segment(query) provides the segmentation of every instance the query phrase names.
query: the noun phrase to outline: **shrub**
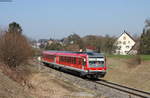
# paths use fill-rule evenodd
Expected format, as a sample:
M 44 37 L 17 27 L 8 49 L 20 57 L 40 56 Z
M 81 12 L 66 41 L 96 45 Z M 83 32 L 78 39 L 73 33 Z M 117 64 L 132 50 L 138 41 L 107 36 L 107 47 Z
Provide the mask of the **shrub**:
M 32 49 L 28 41 L 27 42 L 27 38 L 24 35 L 16 33 L 3 32 L 0 37 L 0 58 L 1 62 L 2 62 L 10 67 L 15 67 L 20 65 L 26 62 L 28 59 L 29 58 L 32 56 Z
M 129 59 L 128 62 L 130 68 L 134 68 L 141 64 L 142 60 L 140 56 L 141 55 L 138 55 L 134 56 L 134 57 Z
M 33 50 L 33 57 L 37 57 L 42 56 L 42 51 L 44 50 L 35 48 Z
M 53 44 L 47 45 L 45 49 L 48 50 L 60 50 L 64 47 L 59 43 L 55 42 L 51 43 Z

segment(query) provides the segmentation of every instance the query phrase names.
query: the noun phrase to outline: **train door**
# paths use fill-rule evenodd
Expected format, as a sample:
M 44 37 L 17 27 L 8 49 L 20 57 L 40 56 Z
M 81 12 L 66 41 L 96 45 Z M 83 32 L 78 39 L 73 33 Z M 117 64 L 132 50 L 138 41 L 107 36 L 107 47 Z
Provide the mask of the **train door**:
M 78 57 L 80 58 L 77 58 L 77 67 L 80 69 L 82 69 L 82 58 Z
M 85 69 L 86 67 L 86 62 L 87 62 L 85 58 L 82 58 L 82 68 Z
M 55 55 L 54 58 L 54 63 L 57 63 L 59 60 L 58 56 Z

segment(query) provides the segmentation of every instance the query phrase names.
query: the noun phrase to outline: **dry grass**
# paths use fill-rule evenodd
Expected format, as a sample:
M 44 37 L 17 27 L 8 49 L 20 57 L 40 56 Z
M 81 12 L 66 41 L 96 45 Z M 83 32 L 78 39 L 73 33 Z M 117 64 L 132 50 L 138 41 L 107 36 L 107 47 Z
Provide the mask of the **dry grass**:
M 14 68 L 10 68 L 9 66 L 2 64 L 1 63 L 0 68 L 1 72 L 3 73 L 13 80 L 17 82 L 23 86 L 26 85 L 26 81 L 31 74 L 31 73 L 30 69 L 26 66 L 21 66 Z
M 92 94 L 94 93 L 89 92 L 89 91 L 79 87 L 71 84 L 62 80 L 61 80 L 53 74 L 51 72 L 49 68 L 42 66 L 40 66 L 40 70 L 37 66 L 32 66 L 31 64 L 30 68 L 32 69 L 32 73 L 28 79 L 27 82 L 28 80 L 28 85 L 27 89 L 30 91 L 31 95 L 32 95 L 37 98 L 92 98 L 95 96 Z M 35 64 L 33 65 L 37 65 L 39 64 Z M 84 96 L 82 96 L 83 93 Z M 93 96 L 91 96 L 89 95 L 93 95 Z M 80 95 L 81 94 L 81 97 Z
M 31 63 L 25 66 L 19 66 L 15 68 L 18 68 L 14 70 L 9 68 L 9 67 L 4 66 L 0 66 L 0 70 L 12 79 L 16 81 L 24 87 L 25 91 L 29 93 L 29 95 L 33 96 L 35 98 L 93 98 L 95 93 L 89 91 L 79 87 L 71 84 L 62 80 L 61 80 L 53 74 L 51 73 L 50 69 L 44 66 L 38 66 L 40 65 L 36 62 L 35 61 L 33 65 L 30 60 Z M 100 96 L 99 98 L 101 98 Z
M 34 98 L 32 97 L 31 97 L 29 93 L 28 93 L 23 89 L 25 88 L 21 86 L 20 83 L 14 81 L 14 78 L 15 80 L 17 76 L 18 77 L 21 77 L 15 74 L 14 75 L 14 70 L 13 72 L 11 68 L 10 70 L 8 66 L 8 68 L 5 66 L 1 64 L 0 65 L 0 98 Z M 20 78 L 20 80 L 16 80 L 17 81 L 19 81 L 22 79 Z
M 118 83 L 132 87 L 148 91 L 150 91 L 150 72 L 149 74 L 150 70 L 150 61 L 144 61 L 140 63 L 142 64 L 137 64 L 131 59 L 132 60 L 123 59 L 109 58 L 108 61 L 108 71 L 106 77 L 104 79 L 117 83 Z

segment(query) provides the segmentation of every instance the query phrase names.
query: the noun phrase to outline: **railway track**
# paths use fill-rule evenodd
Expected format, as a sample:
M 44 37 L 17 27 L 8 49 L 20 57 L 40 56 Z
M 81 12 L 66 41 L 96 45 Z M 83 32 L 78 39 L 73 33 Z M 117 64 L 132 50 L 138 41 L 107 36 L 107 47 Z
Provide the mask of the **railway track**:
M 116 90 L 120 92 L 126 93 L 128 96 L 128 98 L 138 98 L 136 97 L 141 98 L 150 98 L 150 92 L 148 92 L 144 91 L 129 87 L 115 83 L 107 81 L 102 79 L 96 80 L 86 79 L 82 79 L 86 81 L 87 81 L 91 82 L 96 83 L 97 86 L 94 88 L 97 89 L 98 87 L 98 85 L 102 85 L 109 88 Z M 74 76 L 81 79 L 82 78 L 80 76 L 72 74 L 68 74 Z M 83 81 L 81 80 L 79 80 L 81 81 Z M 78 82 L 78 79 L 77 80 Z
M 141 98 L 150 98 L 150 92 L 148 92 L 144 91 L 129 87 L 115 83 L 111 82 L 101 79 L 97 80 L 85 79 L 84 80 L 92 82 L 97 84 L 97 86 L 94 88 L 97 89 L 96 87 L 98 87 L 98 85 L 103 85 L 103 86 L 116 90 L 120 92 L 126 93 L 128 96 L 128 98 L 138 98 L 136 97 Z M 82 77 L 72 74 L 70 74 L 76 77 L 80 78 Z
M 150 92 L 148 92 L 140 90 L 133 88 L 132 88 L 118 84 L 111 82 L 101 79 L 97 80 L 85 79 L 82 78 L 77 75 L 73 74 L 70 74 L 70 71 L 69 73 L 65 71 L 56 70 L 55 68 L 51 68 L 51 72 L 55 74 L 58 77 L 65 80 L 69 80 L 71 82 L 81 86 L 82 87 L 91 89 L 97 92 L 101 92 L 102 94 L 103 95 L 109 98 L 150 98 Z
M 150 92 L 142 91 L 143 90 L 138 90 L 134 88 L 132 88 L 125 86 L 110 82 L 103 80 L 99 80 L 101 81 L 92 81 L 98 84 L 106 86 L 110 88 L 118 90 L 122 92 L 128 93 L 130 97 L 132 95 L 139 97 L 146 98 L 150 98 Z

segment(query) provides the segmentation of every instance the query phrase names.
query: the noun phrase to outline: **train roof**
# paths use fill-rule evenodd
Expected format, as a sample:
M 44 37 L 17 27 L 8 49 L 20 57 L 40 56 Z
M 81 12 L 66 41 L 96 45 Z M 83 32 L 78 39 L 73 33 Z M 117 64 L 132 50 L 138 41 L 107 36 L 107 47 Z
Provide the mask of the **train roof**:
M 100 58 L 105 56 L 101 53 L 89 52 L 86 53 L 89 57 L 93 58 L 91 57 L 100 57 Z
M 65 53 L 69 54 L 70 53 L 75 54 L 79 54 L 88 55 L 88 57 L 103 57 L 105 56 L 101 53 L 89 52 L 80 52 L 66 51 L 57 51 L 53 50 L 44 51 L 47 53 L 47 52 L 56 53 Z

